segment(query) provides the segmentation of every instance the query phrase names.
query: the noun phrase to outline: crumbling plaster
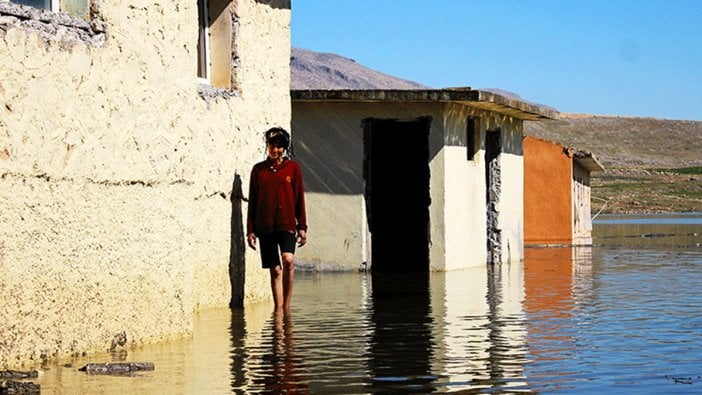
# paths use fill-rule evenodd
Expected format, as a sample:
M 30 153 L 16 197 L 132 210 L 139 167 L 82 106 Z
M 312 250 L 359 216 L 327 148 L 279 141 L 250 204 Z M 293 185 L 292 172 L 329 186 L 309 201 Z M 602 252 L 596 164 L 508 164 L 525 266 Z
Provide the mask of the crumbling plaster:
M 114 332 L 126 330 L 131 344 L 190 334 L 194 309 L 230 303 L 231 291 L 229 276 L 232 213 L 231 190 L 236 174 L 247 186 L 250 167 L 264 156 L 262 132 L 271 125 L 290 127 L 289 71 L 290 43 L 290 7 L 273 7 L 259 0 L 237 0 L 232 4 L 236 25 L 236 91 L 219 92 L 198 84 L 196 79 L 197 49 L 197 2 L 163 2 L 123 0 L 98 3 L 103 41 L 66 34 L 59 25 L 54 34 L 2 12 L 8 4 L 0 1 L 0 273 L 0 368 L 35 363 L 43 359 L 107 347 Z M 245 302 L 268 297 L 267 273 L 259 269 L 257 254 L 247 251 Z

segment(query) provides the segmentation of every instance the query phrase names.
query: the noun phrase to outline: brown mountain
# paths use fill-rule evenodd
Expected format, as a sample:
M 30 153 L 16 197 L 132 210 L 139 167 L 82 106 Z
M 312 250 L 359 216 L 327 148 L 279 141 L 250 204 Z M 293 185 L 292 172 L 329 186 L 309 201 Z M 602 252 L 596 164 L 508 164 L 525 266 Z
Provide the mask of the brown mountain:
M 403 90 L 426 89 L 431 89 L 424 85 L 394 77 L 358 64 L 354 60 L 330 53 L 320 53 L 292 47 L 291 64 L 291 88 L 297 90 L 313 89 L 317 90 L 326 89 L 399 89 Z
M 526 134 L 554 141 L 566 146 L 573 146 L 582 150 L 590 151 L 602 162 L 606 169 L 604 174 L 595 175 L 592 181 L 593 201 L 593 210 L 598 211 L 604 206 L 604 212 L 630 213 L 647 212 L 702 211 L 702 122 L 645 118 L 561 113 L 561 119 L 536 122 L 525 122 L 524 130 Z M 363 66 L 350 59 L 334 54 L 314 52 L 293 47 L 291 62 L 291 89 L 431 89 L 424 85 L 391 76 Z M 517 94 L 494 88 L 482 90 L 524 100 Z
M 702 166 L 702 122 L 633 117 L 625 117 L 561 113 L 561 119 L 542 122 L 526 122 L 525 133 L 591 151 L 601 160 L 606 167 L 621 168 L 668 168 Z

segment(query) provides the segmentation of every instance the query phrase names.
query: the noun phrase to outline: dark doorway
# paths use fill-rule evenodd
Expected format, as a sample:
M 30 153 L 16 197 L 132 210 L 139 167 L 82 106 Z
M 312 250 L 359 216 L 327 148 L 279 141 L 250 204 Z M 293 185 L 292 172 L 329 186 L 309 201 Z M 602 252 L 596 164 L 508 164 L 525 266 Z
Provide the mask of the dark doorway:
M 486 193 L 487 218 L 487 258 L 489 264 L 501 263 L 501 231 L 498 221 L 498 204 L 500 200 L 501 190 L 501 170 L 499 157 L 502 150 L 501 131 L 499 128 L 496 130 L 487 132 L 485 141 L 486 157 L 485 163 L 486 169 L 485 173 L 487 190 Z
M 381 119 L 368 118 L 363 121 L 364 135 L 364 178 L 366 187 L 365 196 L 369 228 L 371 235 L 371 270 L 375 272 L 429 272 L 429 207 L 430 203 L 429 186 L 429 135 L 431 124 L 431 117 L 421 117 L 413 120 Z

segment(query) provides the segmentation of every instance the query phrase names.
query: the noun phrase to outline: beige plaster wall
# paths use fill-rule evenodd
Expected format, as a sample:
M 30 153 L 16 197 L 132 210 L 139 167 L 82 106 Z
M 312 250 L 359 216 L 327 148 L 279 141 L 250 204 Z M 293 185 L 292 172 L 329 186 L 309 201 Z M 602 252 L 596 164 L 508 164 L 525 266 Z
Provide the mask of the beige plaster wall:
M 13 366 L 54 356 L 91 350 L 107 350 L 115 333 L 125 331 L 131 341 L 140 342 L 155 338 L 166 338 L 188 333 L 192 326 L 193 298 L 192 265 L 186 248 L 181 245 L 193 239 L 187 210 L 173 211 L 170 207 L 186 207 L 188 186 L 129 186 L 105 185 L 82 181 L 52 181 L 40 178 L 8 176 L 0 179 L 0 269 L 2 276 L 0 284 L 0 366 Z
M 374 103 L 360 103 L 306 102 L 294 101 L 292 120 L 293 141 L 296 158 L 301 164 L 305 179 L 308 222 L 310 227 L 308 244 L 296 252 L 296 259 L 300 265 L 313 270 L 358 270 L 360 264 L 368 259 L 368 247 L 366 238 L 367 222 L 364 210 L 363 151 L 363 133 L 361 121 L 367 117 L 411 119 L 428 115 L 433 117 L 430 139 L 431 204 L 430 211 L 432 217 L 430 234 L 432 239 L 430 254 L 431 260 L 443 258 L 443 224 L 434 218 L 443 208 L 443 178 L 434 176 L 442 173 L 443 163 L 440 158 L 443 139 L 442 104 Z
M 197 2 L 156 3 L 138 0 L 99 2 L 99 13 L 105 29 L 104 40 L 76 40 L 60 26 L 52 36 L 3 15 L 0 23 L 0 79 L 0 273 L 0 368 L 35 363 L 44 358 L 106 348 L 115 332 L 125 330 L 131 343 L 148 342 L 191 333 L 194 309 L 230 302 L 229 264 L 232 247 L 232 185 L 237 174 L 247 194 L 250 167 L 264 156 L 262 132 L 271 125 L 290 127 L 289 77 L 290 19 L 289 1 L 237 0 L 234 5 L 236 49 L 239 63 L 235 69 L 236 91 L 203 90 L 196 80 Z M 247 250 L 245 300 L 252 301 L 269 297 L 267 273 L 259 268 L 258 255 Z M 239 214 L 245 216 L 245 201 Z
M 501 189 L 501 196 L 499 206 L 499 222 L 502 233 L 502 263 L 517 262 L 524 260 L 524 202 L 523 198 L 524 184 L 523 144 L 522 121 L 507 117 L 501 117 L 501 125 L 503 149 L 500 159 L 502 180 Z
M 490 117 L 489 113 L 466 106 L 448 104 L 445 119 L 446 127 L 445 146 L 443 150 L 445 173 L 444 173 L 446 189 L 444 210 L 440 213 L 445 229 L 444 233 L 446 250 L 443 266 L 431 266 L 437 270 L 452 270 L 485 266 L 487 254 L 486 245 L 485 173 L 484 146 L 477 152 L 473 161 L 467 160 L 466 142 L 468 117 Z M 476 131 L 482 135 L 480 140 L 483 145 L 485 131 L 483 126 L 483 130 Z M 481 127 L 486 122 L 480 122 Z
M 308 210 L 308 224 L 314 224 L 314 229 L 310 230 L 311 242 L 296 251 L 297 266 L 306 270 L 321 271 L 347 271 L 358 270 L 363 262 L 367 262 L 371 253 L 366 248 L 366 231 L 365 202 L 362 195 L 335 195 L 310 192 L 305 195 L 306 203 Z
M 445 149 L 446 171 L 445 175 L 447 188 L 444 216 L 445 228 L 446 257 L 444 270 L 452 270 L 485 265 L 487 254 L 486 247 L 486 238 L 485 179 L 484 151 L 479 151 L 475 161 L 467 161 L 465 147 L 447 146 Z
M 366 117 L 409 119 L 428 115 L 433 117 L 430 139 L 430 190 L 431 196 L 430 217 L 430 268 L 434 271 L 454 270 L 485 265 L 487 256 L 486 245 L 486 223 L 484 142 L 486 130 L 500 128 L 502 132 L 504 153 L 500 155 L 502 170 L 502 190 L 499 221 L 502 231 L 503 261 L 520 261 L 523 257 L 523 171 L 521 133 L 521 121 L 508 117 L 463 105 L 435 103 L 361 103 L 305 102 L 295 101 L 293 105 L 293 131 L 296 154 L 305 174 L 307 206 L 310 228 L 310 243 L 296 253 L 297 261 L 313 269 L 322 270 L 329 269 L 354 270 L 368 257 L 365 233 L 367 228 L 365 215 L 359 208 L 364 206 L 363 155 L 363 134 L 361 122 Z M 480 118 L 481 147 L 473 161 L 467 161 L 466 144 L 466 121 L 471 116 Z M 399 151 L 388 156 L 399 155 Z
M 592 232 L 591 201 L 590 172 L 573 160 L 572 168 L 573 169 L 572 178 L 572 195 L 573 225 L 572 223 L 573 233 L 572 240 L 575 245 L 592 245 Z
M 430 164 L 430 193 L 431 203 L 429 208 L 430 214 L 430 235 L 429 262 L 431 271 L 441 271 L 446 270 L 447 262 L 447 238 L 451 238 L 447 234 L 447 218 L 445 210 L 446 206 L 446 201 L 449 196 L 452 186 L 447 184 L 450 180 L 445 177 L 446 167 L 446 157 L 447 147 L 442 146 L 436 154 Z M 438 121 L 442 124 L 443 115 Z M 432 133 L 435 126 L 433 122 L 432 127 Z M 443 141 L 443 135 L 439 138 Z
M 503 152 L 500 156 L 501 174 L 502 180 L 498 222 L 502 231 L 502 241 L 503 261 L 520 261 L 523 257 L 523 191 L 516 189 L 523 184 L 523 152 L 521 140 L 521 121 L 505 116 L 467 106 L 457 105 L 447 105 L 445 121 L 445 146 L 442 151 L 444 164 L 444 206 L 440 214 L 444 225 L 445 260 L 432 262 L 432 268 L 439 270 L 454 270 L 485 265 L 487 259 L 486 242 L 487 238 L 486 227 L 487 216 L 486 205 L 485 168 L 485 131 L 500 128 L 502 135 Z M 466 143 L 467 121 L 469 117 L 479 118 L 480 148 L 472 161 L 467 160 Z

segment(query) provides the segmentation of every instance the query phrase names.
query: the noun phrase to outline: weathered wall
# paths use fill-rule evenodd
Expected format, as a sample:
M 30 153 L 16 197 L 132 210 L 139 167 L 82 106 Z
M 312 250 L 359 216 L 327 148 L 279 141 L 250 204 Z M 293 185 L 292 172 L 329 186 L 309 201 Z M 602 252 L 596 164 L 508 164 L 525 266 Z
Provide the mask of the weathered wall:
M 431 204 L 430 211 L 432 217 L 430 234 L 432 239 L 430 254 L 432 260 L 440 256 L 443 261 L 443 224 L 433 218 L 443 205 L 443 179 L 434 175 L 443 173 L 438 166 L 444 166 L 437 157 L 442 145 L 442 105 L 434 105 L 383 103 L 357 103 L 309 102 L 293 101 L 292 125 L 295 154 L 302 166 L 305 178 L 307 211 L 310 243 L 296 252 L 296 258 L 300 264 L 318 270 L 357 270 L 362 262 L 368 259 L 366 239 L 367 226 L 365 212 L 363 169 L 363 132 L 361 121 L 367 117 L 411 119 L 428 115 L 433 117 L 430 139 Z M 402 155 L 399 151 L 388 155 Z
M 525 244 L 570 244 L 572 240 L 572 175 L 572 159 L 564 153 L 562 146 L 551 142 L 528 136 L 524 138 L 524 218 Z
M 441 216 L 445 231 L 443 236 L 445 245 L 446 255 L 441 267 L 435 266 L 436 270 L 451 270 L 460 268 L 484 266 L 486 261 L 486 241 L 485 178 L 484 149 L 480 149 L 471 162 L 467 158 L 466 137 L 467 121 L 469 117 L 488 117 L 489 113 L 461 105 L 448 105 L 444 116 L 445 130 L 443 153 L 445 194 L 444 209 Z M 477 130 L 484 137 L 485 130 Z M 479 141 L 485 141 L 482 136 Z M 484 125 L 485 121 L 478 124 Z
M 501 130 L 503 146 L 500 156 L 502 182 L 499 212 L 499 225 L 502 231 L 502 258 L 504 262 L 521 260 L 523 256 L 521 191 L 515 192 L 522 184 L 522 172 L 521 121 L 494 113 L 462 105 L 449 105 L 446 112 L 445 159 L 446 200 L 444 213 L 446 245 L 446 261 L 444 271 L 484 265 L 487 259 L 486 207 L 485 162 L 485 136 L 488 130 Z M 473 160 L 468 160 L 466 139 L 467 121 L 471 117 L 478 119 L 479 148 Z
M 523 128 L 523 124 L 521 120 L 503 116 L 488 118 L 487 130 L 499 128 L 502 134 L 502 152 L 500 156 L 500 163 L 502 180 L 498 219 L 500 223 L 502 244 L 501 248 L 502 262 L 518 262 L 524 260 L 524 202 L 523 198 L 524 184 Z
M 366 217 L 361 209 L 364 205 L 363 156 L 363 132 L 361 122 L 366 117 L 412 119 L 421 116 L 433 117 L 430 135 L 430 192 L 431 196 L 430 217 L 430 268 L 435 271 L 451 270 L 484 265 L 486 261 L 486 203 L 484 149 L 479 150 L 473 161 L 467 160 L 466 145 L 466 121 L 471 116 L 480 118 L 480 142 L 484 141 L 486 130 L 500 128 L 504 136 L 504 152 L 501 156 L 505 190 L 501 204 L 500 223 L 503 229 L 503 261 L 518 261 L 523 258 L 522 147 L 522 123 L 518 120 L 463 105 L 436 103 L 376 103 L 312 102 L 294 101 L 292 117 L 295 151 L 305 173 L 306 194 L 311 243 L 297 252 L 297 260 L 317 269 L 331 268 L 354 271 L 367 258 L 366 233 Z M 399 146 L 398 151 L 388 153 L 388 158 L 395 158 L 403 152 Z
M 572 192 L 573 210 L 573 219 L 572 224 L 573 228 L 572 241 L 574 245 L 592 245 L 592 232 L 591 201 L 590 172 L 575 161 L 572 161 L 572 168 L 573 172 L 572 179 L 573 188 Z
M 236 51 L 239 58 L 236 73 L 237 96 L 223 100 L 197 101 L 201 115 L 191 130 L 198 131 L 196 140 L 202 148 L 193 154 L 193 167 L 200 171 L 195 180 L 201 182 L 201 186 L 195 184 L 198 194 L 195 198 L 196 209 L 193 213 L 198 243 L 194 252 L 196 304 L 201 307 L 228 303 L 230 295 L 229 274 L 229 261 L 233 240 L 230 236 L 232 214 L 231 191 L 236 175 L 240 176 L 244 196 L 248 195 L 249 172 L 253 164 L 264 159 L 266 154 L 263 132 L 274 125 L 289 129 L 291 114 L 289 90 L 290 82 L 290 11 L 289 0 L 238 0 L 233 3 L 237 25 L 235 32 Z M 270 297 L 268 272 L 261 269 L 259 255 L 247 248 L 244 297 L 247 302 Z M 244 202 L 242 216 L 246 215 Z
M 245 215 L 246 205 L 230 192 L 238 174 L 246 194 L 251 165 L 264 157 L 262 132 L 271 125 L 290 126 L 289 83 L 289 1 L 238 0 L 233 4 L 238 65 L 235 70 L 236 92 L 199 87 L 196 78 L 197 52 L 197 2 L 156 3 L 138 0 L 99 2 L 100 33 L 87 37 L 51 23 L 36 27 L 0 12 L 0 128 L 0 299 L 0 367 L 17 366 L 47 357 L 106 348 L 115 332 L 125 330 L 131 342 L 154 341 L 191 332 L 193 308 L 228 304 L 232 293 L 229 276 L 230 255 L 239 243 L 232 238 L 233 218 Z M 256 253 L 239 251 L 247 259 L 245 299 L 251 301 L 269 296 L 267 273 L 260 269 Z M 232 207 L 241 207 L 242 212 L 232 212 Z
M 363 161 L 363 135 L 360 122 L 356 117 L 346 117 L 338 106 L 305 103 L 292 101 L 292 141 L 295 157 L 301 164 L 305 181 L 305 194 L 310 243 L 296 252 L 297 263 L 313 270 L 357 270 L 366 259 L 365 242 L 365 228 L 362 169 Z M 334 122 L 330 122 L 328 116 L 337 116 Z

